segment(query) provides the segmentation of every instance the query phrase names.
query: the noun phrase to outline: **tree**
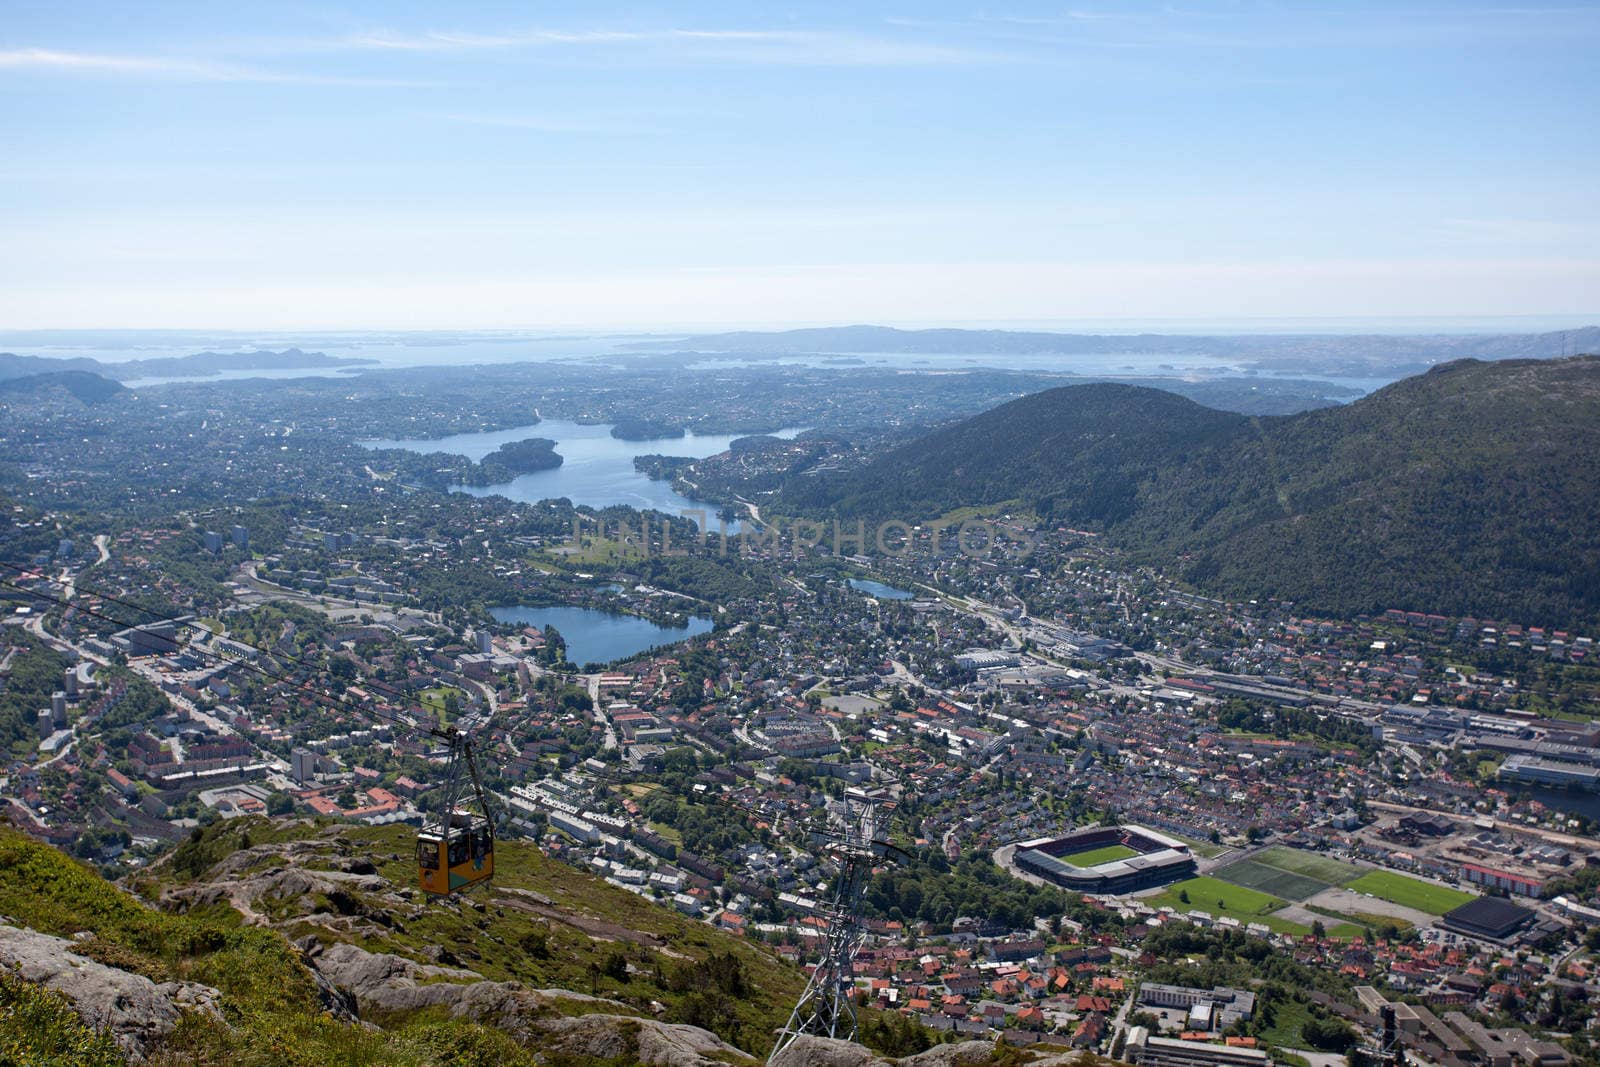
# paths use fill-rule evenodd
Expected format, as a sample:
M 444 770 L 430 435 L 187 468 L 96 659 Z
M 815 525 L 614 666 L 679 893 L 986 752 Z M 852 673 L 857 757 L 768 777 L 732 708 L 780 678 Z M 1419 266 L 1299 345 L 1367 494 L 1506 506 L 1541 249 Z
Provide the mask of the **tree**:
M 1302 1025 L 1302 1037 L 1312 1048 L 1329 1052 L 1343 1053 L 1354 1045 L 1358 1037 L 1347 1024 L 1337 1019 L 1320 1019 L 1312 1018 Z
M 1319 940 L 1326 936 L 1325 924 L 1319 919 L 1312 921 L 1311 928 L 1311 935 Z

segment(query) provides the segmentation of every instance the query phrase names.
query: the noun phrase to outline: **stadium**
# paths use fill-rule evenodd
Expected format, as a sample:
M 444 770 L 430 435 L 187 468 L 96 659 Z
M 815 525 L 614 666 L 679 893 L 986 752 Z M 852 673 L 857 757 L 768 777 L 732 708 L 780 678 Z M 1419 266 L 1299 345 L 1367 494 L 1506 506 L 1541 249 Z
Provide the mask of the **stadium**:
M 1059 837 L 1025 841 L 1016 845 L 1013 861 L 1017 867 L 1068 889 L 1088 894 L 1121 894 L 1154 887 L 1192 876 L 1197 866 L 1188 844 L 1141 826 L 1124 825 L 1107 827 L 1091 827 Z

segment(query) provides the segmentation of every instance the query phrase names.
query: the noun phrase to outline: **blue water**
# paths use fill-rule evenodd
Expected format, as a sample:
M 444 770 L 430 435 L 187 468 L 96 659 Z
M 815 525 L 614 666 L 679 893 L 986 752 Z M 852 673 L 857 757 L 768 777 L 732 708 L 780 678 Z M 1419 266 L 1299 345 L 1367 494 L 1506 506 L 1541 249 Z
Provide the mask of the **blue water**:
M 421 452 L 445 452 L 480 460 L 506 443 L 533 437 L 551 438 L 564 461 L 562 467 L 522 475 L 507 484 L 484 487 L 456 487 L 452 490 L 475 496 L 500 495 L 519 502 L 531 503 L 564 497 L 576 504 L 599 508 L 622 505 L 688 516 L 700 526 L 700 514 L 706 517 L 711 530 L 725 529 L 729 533 L 739 532 L 740 524 L 733 519 L 720 526 L 715 506 L 693 500 L 675 491 L 669 482 L 650 479 L 633 467 L 635 456 L 654 454 L 702 458 L 726 451 L 733 440 L 749 434 L 689 434 L 679 438 L 624 442 L 610 436 L 610 424 L 585 425 L 551 418 L 534 425 L 492 432 L 460 434 L 437 439 L 366 440 L 359 443 L 368 448 L 395 448 Z M 775 430 L 773 436 L 793 438 L 800 428 Z
M 898 600 L 909 600 L 914 598 L 914 594 L 876 581 L 851 578 L 847 580 L 847 584 L 853 588 L 877 599 Z
M 1600 819 L 1600 794 L 1575 790 L 1566 790 L 1535 786 L 1512 785 L 1508 783 L 1506 787 L 1515 795 L 1526 792 L 1546 807 L 1572 815 L 1582 815 L 1592 819 Z
M 628 658 L 654 647 L 676 643 L 711 631 L 714 625 L 709 618 L 690 616 L 686 627 L 678 628 L 662 626 L 636 616 L 613 614 L 592 609 L 567 606 L 542 607 L 510 606 L 491 609 L 491 614 L 497 621 L 538 627 L 553 626 L 567 642 L 567 660 L 573 664 L 605 663 Z

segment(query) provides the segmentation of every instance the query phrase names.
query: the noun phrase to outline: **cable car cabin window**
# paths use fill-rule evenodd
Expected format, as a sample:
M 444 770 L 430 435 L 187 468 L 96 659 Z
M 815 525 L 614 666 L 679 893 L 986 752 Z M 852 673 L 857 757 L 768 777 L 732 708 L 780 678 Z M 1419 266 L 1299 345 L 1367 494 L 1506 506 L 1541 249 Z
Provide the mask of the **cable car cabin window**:
M 468 862 L 470 855 L 470 846 L 467 833 L 463 831 L 458 831 L 451 834 L 449 844 L 449 866 L 455 867 Z
M 493 842 L 487 827 L 479 827 L 472 834 L 472 859 L 478 860 L 491 855 Z
M 430 870 L 439 868 L 439 841 L 435 839 L 419 839 L 417 843 L 417 855 L 419 866 Z

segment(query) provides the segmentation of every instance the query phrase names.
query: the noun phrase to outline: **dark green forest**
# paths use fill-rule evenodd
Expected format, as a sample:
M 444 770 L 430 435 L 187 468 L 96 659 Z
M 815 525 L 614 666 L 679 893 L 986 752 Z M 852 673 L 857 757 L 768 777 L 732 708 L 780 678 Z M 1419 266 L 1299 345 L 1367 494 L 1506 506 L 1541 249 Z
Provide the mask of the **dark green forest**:
M 1449 363 L 1343 406 L 1284 416 L 1255 418 L 1212 410 L 1158 389 L 1106 384 L 1064 387 L 1025 397 L 886 453 L 856 471 L 830 479 L 794 480 L 784 490 L 780 508 L 796 513 L 926 520 L 965 506 L 1009 503 L 1053 522 L 1096 529 L 1140 559 L 1169 568 L 1199 589 L 1231 596 L 1280 598 L 1314 611 L 1343 616 L 1395 608 L 1581 628 L 1600 622 L 1600 356 L 1552 360 Z

